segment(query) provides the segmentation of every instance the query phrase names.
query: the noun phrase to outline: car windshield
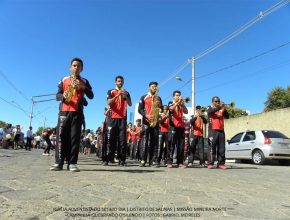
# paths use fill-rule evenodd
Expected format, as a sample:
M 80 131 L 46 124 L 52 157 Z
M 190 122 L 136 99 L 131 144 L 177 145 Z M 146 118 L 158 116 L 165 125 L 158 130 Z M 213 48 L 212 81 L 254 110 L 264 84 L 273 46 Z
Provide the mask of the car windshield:
M 289 139 L 288 137 L 281 133 L 277 131 L 271 131 L 263 130 L 262 133 L 263 133 L 265 137 L 272 138 L 276 138 Z

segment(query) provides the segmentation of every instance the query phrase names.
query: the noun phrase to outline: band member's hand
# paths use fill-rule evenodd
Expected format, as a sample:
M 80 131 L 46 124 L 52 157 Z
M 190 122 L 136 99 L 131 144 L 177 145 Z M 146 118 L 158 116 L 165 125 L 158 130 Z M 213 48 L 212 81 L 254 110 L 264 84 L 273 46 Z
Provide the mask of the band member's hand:
M 66 90 L 63 94 L 63 98 L 66 99 L 67 98 L 68 90 Z
M 221 108 L 225 108 L 225 103 L 223 102 L 220 103 Z

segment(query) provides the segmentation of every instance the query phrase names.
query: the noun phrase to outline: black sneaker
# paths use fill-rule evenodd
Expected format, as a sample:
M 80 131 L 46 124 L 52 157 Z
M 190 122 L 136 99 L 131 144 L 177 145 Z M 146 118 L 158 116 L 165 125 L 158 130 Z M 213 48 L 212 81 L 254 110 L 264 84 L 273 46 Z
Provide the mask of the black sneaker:
M 124 166 L 122 167 L 127 166 L 127 163 L 125 161 L 121 161 L 119 165 L 120 166 Z
M 53 171 L 59 171 L 63 169 L 63 165 L 58 164 L 54 164 L 51 168 L 50 166 L 50 170 Z
M 105 161 L 101 164 L 104 166 L 108 166 L 108 162 Z

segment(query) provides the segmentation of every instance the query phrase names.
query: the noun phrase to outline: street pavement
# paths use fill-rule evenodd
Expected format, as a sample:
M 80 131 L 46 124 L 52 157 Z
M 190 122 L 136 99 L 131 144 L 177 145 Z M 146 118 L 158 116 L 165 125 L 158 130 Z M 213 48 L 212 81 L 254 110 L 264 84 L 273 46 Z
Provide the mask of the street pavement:
M 22 149 L 14 150 L 0 149 L 0 219 L 6 220 L 11 219 L 28 219 L 32 220 L 41 219 L 161 219 L 234 219 L 290 219 L 290 166 L 267 165 L 259 166 L 249 164 L 227 163 L 228 170 L 200 168 L 197 163 L 191 168 L 182 169 L 178 168 L 169 169 L 165 167 L 139 167 L 135 161 L 128 161 L 128 167 L 120 167 L 114 164 L 107 166 L 102 166 L 100 160 L 93 155 L 88 156 L 80 155 L 78 165 L 81 171 L 76 173 L 65 170 L 59 171 L 50 171 L 49 167 L 54 163 L 54 156 L 42 156 L 42 150 L 26 151 Z

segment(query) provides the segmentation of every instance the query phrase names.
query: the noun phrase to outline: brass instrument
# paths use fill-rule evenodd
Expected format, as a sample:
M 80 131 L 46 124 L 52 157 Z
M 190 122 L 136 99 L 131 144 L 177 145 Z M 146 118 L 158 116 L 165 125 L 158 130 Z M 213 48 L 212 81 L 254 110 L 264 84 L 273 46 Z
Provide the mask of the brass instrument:
M 150 123 L 149 121 L 150 127 L 155 127 L 157 125 L 159 116 L 160 109 L 158 103 L 158 87 L 155 93 L 152 98 L 152 111 L 150 117 Z
M 71 74 L 70 79 L 70 83 L 66 91 L 64 92 L 65 96 L 65 102 L 68 103 L 71 101 L 72 97 L 75 93 L 76 90 L 75 85 L 77 82 L 78 84 L 78 80 L 76 78 L 75 74 Z
M 189 103 L 191 100 L 191 98 L 189 97 L 187 97 L 182 100 L 186 103 Z
M 123 97 L 124 99 L 124 94 L 125 90 L 122 86 L 119 90 L 119 93 L 122 93 L 118 98 L 119 103 L 121 104 Z
M 206 112 L 207 108 L 208 107 L 201 107 L 200 111 L 203 113 Z
M 223 102 L 222 101 L 218 106 L 222 104 L 221 103 L 224 103 L 225 106 L 225 107 L 230 108 L 234 108 L 235 107 L 235 103 L 233 102 L 228 103 L 230 104 L 226 104 Z
M 235 103 L 233 102 L 228 103 L 230 104 L 225 104 L 226 107 L 230 108 L 234 108 L 235 107 Z

